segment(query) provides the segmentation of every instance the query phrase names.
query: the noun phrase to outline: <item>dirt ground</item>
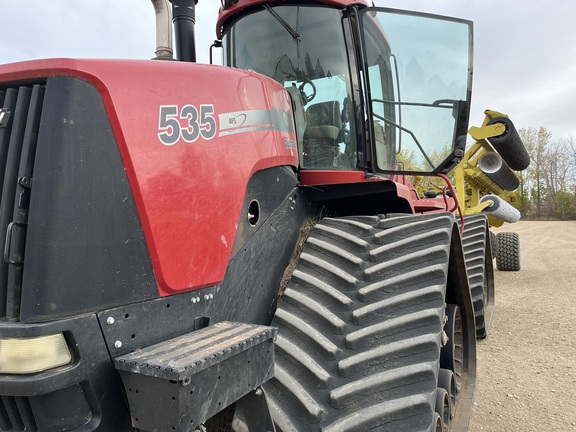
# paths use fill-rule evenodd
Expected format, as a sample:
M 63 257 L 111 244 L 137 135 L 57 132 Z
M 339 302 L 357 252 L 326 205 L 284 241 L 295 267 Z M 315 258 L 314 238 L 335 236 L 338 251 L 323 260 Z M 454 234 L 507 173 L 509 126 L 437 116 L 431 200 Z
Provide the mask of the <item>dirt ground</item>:
M 520 272 L 503 272 L 495 270 L 496 298 L 489 337 L 478 342 L 478 374 L 474 410 L 469 427 L 469 432 L 488 431 L 576 431 L 576 282 L 576 222 L 521 222 L 511 225 L 506 225 L 494 231 L 514 231 L 520 234 L 521 268 Z

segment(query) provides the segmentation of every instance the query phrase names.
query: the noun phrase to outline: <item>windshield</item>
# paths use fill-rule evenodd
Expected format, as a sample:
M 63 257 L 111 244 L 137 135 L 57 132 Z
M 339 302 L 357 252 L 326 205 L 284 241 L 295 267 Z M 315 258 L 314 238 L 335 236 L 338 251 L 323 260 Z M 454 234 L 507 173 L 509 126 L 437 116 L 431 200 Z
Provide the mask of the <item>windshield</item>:
M 301 6 L 279 6 L 268 10 L 264 9 L 242 18 L 228 29 L 223 40 L 225 52 L 224 65 L 251 70 L 271 77 L 289 89 L 293 98 L 300 98 L 305 112 L 302 125 L 295 125 L 304 131 L 299 146 L 301 168 L 317 169 L 354 169 L 357 165 L 357 144 L 351 100 L 350 74 L 342 24 L 341 11 L 329 8 Z
M 471 33 L 469 23 L 459 20 L 371 8 L 363 11 L 361 15 L 364 54 L 368 76 L 373 122 L 376 160 L 378 169 L 383 170 L 399 169 L 405 171 L 432 172 L 451 154 L 457 141 L 465 141 L 467 122 L 458 121 L 468 109 L 471 78 Z

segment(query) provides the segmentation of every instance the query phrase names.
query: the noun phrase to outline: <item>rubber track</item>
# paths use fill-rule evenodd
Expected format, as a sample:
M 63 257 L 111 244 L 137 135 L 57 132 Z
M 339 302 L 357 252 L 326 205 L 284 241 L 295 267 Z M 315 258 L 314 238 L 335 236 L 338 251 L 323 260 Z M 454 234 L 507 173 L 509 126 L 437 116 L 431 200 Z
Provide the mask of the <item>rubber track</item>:
M 385 219 L 376 216 L 338 219 L 326 218 L 316 225 L 305 247 L 271 325 L 279 328 L 275 349 L 276 357 L 275 376 L 265 386 L 276 427 L 278 431 L 432 431 L 439 364 L 440 334 L 443 325 L 444 303 L 453 217 L 446 214 L 430 218 L 415 216 Z
M 498 243 L 497 236 L 494 232 L 490 231 L 490 241 L 492 254 L 492 258 L 497 258 L 498 254 Z
M 487 218 L 483 215 L 470 215 L 465 217 L 464 232 L 462 240 L 472 300 L 474 309 L 476 326 L 476 333 L 478 338 L 483 338 L 487 336 L 485 309 L 486 307 L 485 303 L 484 290 L 489 289 L 487 276 L 486 249 L 489 240 L 487 237 Z

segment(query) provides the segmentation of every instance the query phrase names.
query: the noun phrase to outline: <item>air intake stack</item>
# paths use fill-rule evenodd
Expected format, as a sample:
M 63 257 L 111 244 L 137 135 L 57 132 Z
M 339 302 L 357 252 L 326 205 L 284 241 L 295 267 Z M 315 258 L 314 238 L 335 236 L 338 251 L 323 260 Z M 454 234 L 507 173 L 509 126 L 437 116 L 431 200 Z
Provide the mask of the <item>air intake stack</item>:
M 194 29 L 195 25 L 195 6 L 199 0 L 172 0 L 172 11 L 176 46 L 177 60 L 191 62 L 196 62 L 195 39 Z

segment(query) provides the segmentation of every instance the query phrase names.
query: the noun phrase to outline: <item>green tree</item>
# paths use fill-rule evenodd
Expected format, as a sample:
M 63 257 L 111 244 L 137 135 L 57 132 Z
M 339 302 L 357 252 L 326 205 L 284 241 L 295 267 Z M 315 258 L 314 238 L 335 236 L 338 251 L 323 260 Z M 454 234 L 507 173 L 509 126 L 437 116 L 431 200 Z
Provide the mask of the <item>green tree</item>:
M 556 216 L 563 220 L 576 218 L 576 203 L 574 198 L 574 194 L 563 190 L 561 190 L 556 193 L 555 199 L 556 207 Z
M 538 129 L 532 128 L 523 128 L 518 131 L 521 138 L 531 158 L 531 163 L 525 172 L 525 183 L 530 193 L 530 197 L 533 204 L 533 209 L 534 217 L 538 219 L 545 216 L 546 204 L 546 197 L 548 196 L 547 181 L 547 172 L 549 161 L 549 157 L 547 149 L 553 135 L 544 126 Z

